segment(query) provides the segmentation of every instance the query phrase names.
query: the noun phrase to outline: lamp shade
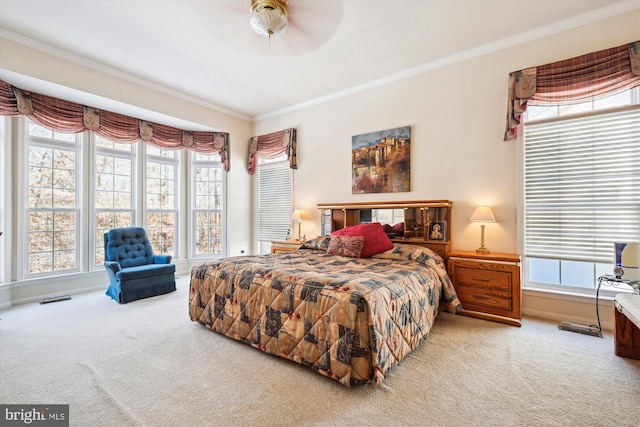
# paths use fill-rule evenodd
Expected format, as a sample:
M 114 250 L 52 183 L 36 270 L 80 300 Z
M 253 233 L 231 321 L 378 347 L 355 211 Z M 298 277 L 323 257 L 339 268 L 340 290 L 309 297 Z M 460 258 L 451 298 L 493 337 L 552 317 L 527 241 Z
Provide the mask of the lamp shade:
M 270 38 L 277 36 L 285 32 L 288 22 L 287 0 L 252 0 L 251 5 L 249 22 L 252 29 L 259 34 L 267 36 Z
M 298 209 L 294 210 L 291 216 L 291 219 L 296 220 L 306 219 L 306 214 L 304 210 L 303 210 Z
M 480 206 L 475 209 L 470 221 L 477 222 L 496 222 L 493 214 L 491 210 L 488 206 Z

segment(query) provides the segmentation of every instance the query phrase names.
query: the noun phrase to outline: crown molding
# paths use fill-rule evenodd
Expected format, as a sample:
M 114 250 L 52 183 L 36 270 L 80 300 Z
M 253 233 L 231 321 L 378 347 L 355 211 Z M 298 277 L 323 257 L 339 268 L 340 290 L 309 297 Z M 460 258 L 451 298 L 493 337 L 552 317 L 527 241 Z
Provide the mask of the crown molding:
M 473 48 L 377 79 L 336 92 L 312 99 L 287 107 L 251 117 L 195 97 L 159 84 L 153 83 L 134 75 L 31 38 L 19 33 L 0 27 L 0 37 L 32 48 L 37 50 L 153 90 L 221 113 L 236 118 L 254 123 L 298 111 L 402 80 L 463 61 L 485 55 L 595 22 L 640 8 L 640 0 L 623 0 L 602 8 L 566 19 L 515 35 Z
M 508 37 L 470 49 L 397 73 L 340 91 L 310 100 L 268 113 L 252 117 L 252 121 L 256 122 L 284 115 L 371 89 L 408 78 L 469 59 L 485 55 L 532 41 L 575 28 L 584 25 L 602 20 L 640 8 L 640 0 L 622 1 L 603 8 L 579 15 Z
M 0 37 L 26 46 L 42 52 L 71 62 L 121 79 L 188 102 L 243 120 L 250 121 L 252 119 L 248 116 L 175 90 L 162 85 L 151 82 L 129 73 L 117 69 L 104 64 L 70 52 L 29 37 L 19 33 L 0 27 Z

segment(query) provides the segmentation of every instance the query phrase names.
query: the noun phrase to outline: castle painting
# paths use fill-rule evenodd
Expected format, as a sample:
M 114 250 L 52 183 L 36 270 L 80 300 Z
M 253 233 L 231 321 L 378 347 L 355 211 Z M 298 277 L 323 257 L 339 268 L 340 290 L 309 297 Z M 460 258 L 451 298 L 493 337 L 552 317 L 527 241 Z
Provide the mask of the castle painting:
M 352 194 L 373 193 L 406 192 L 410 190 L 410 125 L 366 134 L 352 136 Z

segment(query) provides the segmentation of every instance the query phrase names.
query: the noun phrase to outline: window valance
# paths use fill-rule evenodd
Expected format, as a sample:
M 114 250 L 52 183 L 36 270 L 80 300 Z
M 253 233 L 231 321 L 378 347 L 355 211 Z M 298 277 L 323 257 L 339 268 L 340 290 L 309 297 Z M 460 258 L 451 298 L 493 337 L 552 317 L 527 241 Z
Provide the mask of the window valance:
M 527 104 L 540 105 L 574 104 L 604 97 L 640 86 L 640 40 L 632 43 L 541 66 L 521 70 L 510 73 L 509 78 L 508 105 L 505 141 L 516 137 L 516 129 L 526 108 Z
M 188 131 L 86 106 L 60 99 L 22 90 L 0 80 L 0 115 L 9 116 L 25 115 L 41 125 L 61 132 L 76 133 L 91 130 L 104 137 L 120 143 L 130 143 L 140 140 L 159 148 L 168 149 L 186 149 L 205 154 L 219 154 L 224 168 L 228 172 L 229 133 L 220 132 Z
M 267 159 L 274 158 L 286 153 L 291 169 L 297 169 L 297 132 L 295 128 L 291 128 L 260 136 L 255 136 L 250 139 L 248 165 L 248 170 L 250 174 L 254 173 L 257 163 L 257 158 L 265 158 Z

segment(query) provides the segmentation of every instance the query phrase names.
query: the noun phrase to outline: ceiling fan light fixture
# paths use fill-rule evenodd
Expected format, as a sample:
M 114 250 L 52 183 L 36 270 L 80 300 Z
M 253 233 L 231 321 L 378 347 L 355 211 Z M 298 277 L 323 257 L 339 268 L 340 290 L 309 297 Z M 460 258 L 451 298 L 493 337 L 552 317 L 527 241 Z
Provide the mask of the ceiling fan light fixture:
M 275 37 L 285 32 L 288 24 L 288 19 L 287 0 L 251 0 L 250 18 L 249 21 L 251 28 L 260 35 L 271 37 Z

